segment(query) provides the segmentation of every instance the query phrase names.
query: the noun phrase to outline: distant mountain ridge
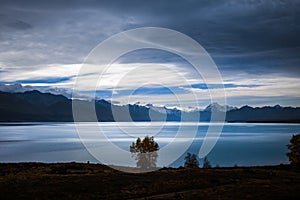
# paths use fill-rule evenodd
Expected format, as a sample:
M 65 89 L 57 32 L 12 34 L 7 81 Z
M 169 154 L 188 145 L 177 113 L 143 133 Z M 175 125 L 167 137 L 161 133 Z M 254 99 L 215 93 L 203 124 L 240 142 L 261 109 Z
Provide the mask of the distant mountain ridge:
M 222 106 L 216 103 L 207 106 L 204 110 L 184 111 L 176 108 L 156 107 L 151 104 L 143 105 L 136 104 L 122 105 L 115 105 L 105 100 L 97 100 L 93 101 L 85 100 L 73 100 L 81 105 L 83 112 L 85 107 L 91 104 L 95 107 L 98 121 L 108 122 L 112 122 L 116 120 L 116 116 L 113 115 L 112 108 L 117 116 L 117 121 L 128 121 L 132 119 L 134 121 L 180 121 L 183 113 L 186 119 L 190 119 L 190 121 L 195 121 L 194 115 L 195 116 L 201 116 L 196 121 L 210 122 L 211 111 L 218 112 L 226 112 L 226 122 L 287 122 L 300 123 L 300 107 L 282 107 L 279 105 L 274 106 L 256 107 L 244 106 L 239 108 L 228 106 Z M 73 121 L 72 108 L 72 100 L 62 95 L 57 95 L 49 93 L 43 93 L 34 89 L 33 91 L 28 91 L 16 93 L 4 92 L 0 92 L 0 121 L 5 122 L 17 121 L 32 122 L 37 121 L 52 122 L 69 122 Z M 92 121 L 88 117 L 83 119 L 83 121 Z M 128 111 L 129 111 L 131 119 L 128 119 Z
M 213 103 L 209 105 L 204 109 L 204 111 L 208 111 L 211 112 L 212 110 L 216 110 L 222 112 L 227 112 L 229 111 L 239 109 L 236 107 L 225 105 L 220 105 L 217 103 Z

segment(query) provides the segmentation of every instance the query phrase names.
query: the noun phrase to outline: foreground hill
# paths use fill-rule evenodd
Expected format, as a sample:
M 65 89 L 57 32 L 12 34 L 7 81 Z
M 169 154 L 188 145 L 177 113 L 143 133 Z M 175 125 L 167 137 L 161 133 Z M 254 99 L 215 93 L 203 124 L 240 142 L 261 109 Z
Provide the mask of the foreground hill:
M 8 164 L 0 164 L 0 193 L 1 199 L 111 199 L 225 199 L 252 199 L 256 200 L 273 199 L 300 199 L 300 173 L 292 169 L 288 166 L 256 167 L 234 168 L 192 169 L 163 169 L 154 172 L 141 174 L 130 174 L 114 170 L 106 166 L 98 164 L 68 163 L 53 164 L 33 163 L 12 163 Z
M 73 100 L 80 104 L 84 116 L 87 116 L 82 121 L 92 121 L 89 117 L 89 113 L 84 113 L 88 105 L 95 106 L 96 113 L 99 121 L 113 122 L 115 119 L 112 113 L 113 108 L 118 117 L 117 121 L 129 121 L 127 113 L 129 112 L 133 121 L 165 121 L 180 121 L 182 116 L 184 115 L 186 121 L 210 121 L 211 113 L 212 111 L 221 112 L 226 112 L 226 122 L 287 122 L 300 123 L 300 108 L 286 107 L 282 107 L 278 105 L 271 107 L 272 106 L 267 106 L 259 108 L 255 108 L 248 106 L 244 106 L 240 108 L 236 108 L 225 106 L 221 106 L 215 103 L 210 105 L 205 109 L 201 111 L 182 111 L 178 109 L 169 109 L 165 107 L 155 107 L 150 104 L 145 106 L 136 104 L 119 106 L 104 100 L 89 101 L 85 100 Z M 73 121 L 72 108 L 72 100 L 62 95 L 56 95 L 49 93 L 42 93 L 35 90 L 33 91 L 27 91 L 23 93 L 18 93 L 0 92 L 0 121 L 4 122 L 15 121 L 44 121 L 67 122 Z M 200 119 L 194 117 L 200 114 Z

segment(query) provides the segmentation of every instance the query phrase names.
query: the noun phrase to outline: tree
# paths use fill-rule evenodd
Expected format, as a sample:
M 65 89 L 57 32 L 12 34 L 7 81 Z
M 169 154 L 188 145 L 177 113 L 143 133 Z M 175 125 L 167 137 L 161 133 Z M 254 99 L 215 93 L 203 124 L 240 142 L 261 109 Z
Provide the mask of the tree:
M 137 167 L 144 169 L 156 168 L 157 159 L 158 155 L 157 152 L 159 149 L 159 145 L 154 141 L 154 137 L 150 137 L 146 136 L 142 141 L 140 138 L 137 138 L 136 142 L 133 142 L 130 147 L 130 153 L 131 151 L 133 158 L 134 156 L 136 161 L 137 159 Z
M 291 164 L 291 165 L 298 166 L 299 168 L 300 164 L 300 134 L 296 134 L 298 135 L 293 135 L 291 139 L 290 140 L 290 144 L 287 145 L 287 146 L 290 151 L 290 152 L 286 154 L 288 157 Z
M 206 156 L 203 161 L 203 168 L 211 168 L 211 165 Z
M 185 160 L 184 167 L 187 168 L 197 168 L 199 167 L 199 163 L 197 159 L 197 156 L 195 154 L 187 153 L 186 157 L 185 155 Z

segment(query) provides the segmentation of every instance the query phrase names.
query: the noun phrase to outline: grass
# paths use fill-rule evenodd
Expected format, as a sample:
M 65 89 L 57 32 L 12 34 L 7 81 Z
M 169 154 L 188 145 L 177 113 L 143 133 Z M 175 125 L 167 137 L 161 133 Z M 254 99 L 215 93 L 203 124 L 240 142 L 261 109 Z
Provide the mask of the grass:
M 300 172 L 286 165 L 263 167 L 246 167 L 202 169 L 164 168 L 154 172 L 138 174 L 120 172 L 106 166 L 98 164 L 70 163 L 55 163 L 51 164 L 39 163 L 2 163 L 0 166 L 0 199 L 106 199 L 256 199 L 300 199 Z

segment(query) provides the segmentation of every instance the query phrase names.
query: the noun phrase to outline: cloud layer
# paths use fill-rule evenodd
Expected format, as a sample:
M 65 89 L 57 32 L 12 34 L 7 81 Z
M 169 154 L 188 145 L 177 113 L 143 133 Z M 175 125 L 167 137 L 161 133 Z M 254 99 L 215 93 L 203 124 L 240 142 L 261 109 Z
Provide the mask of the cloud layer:
M 198 42 L 205 48 L 215 61 L 223 77 L 225 84 L 232 84 L 236 87 L 227 87 L 226 91 L 229 103 L 236 105 L 244 104 L 257 105 L 267 104 L 300 105 L 299 83 L 300 67 L 300 2 L 296 0 L 250 0 L 184 1 L 85 1 L 4 1 L 0 0 L 0 82 L 7 84 L 19 83 L 41 87 L 53 87 L 71 89 L 81 65 L 88 54 L 98 43 L 119 32 L 133 28 L 148 26 L 156 26 L 174 29 L 188 35 Z M 200 104 L 205 101 L 209 101 L 209 96 L 206 89 L 200 88 L 179 89 L 186 86 L 177 80 L 177 75 L 157 66 L 166 65 L 186 76 L 189 82 L 196 84 L 204 84 L 199 80 L 195 82 L 186 62 L 177 56 L 166 52 L 144 50 L 138 52 L 134 52 L 119 60 L 108 76 L 104 78 L 105 87 L 99 89 L 99 96 L 103 90 L 103 97 L 108 98 L 114 93 L 117 101 L 122 101 L 132 87 L 149 83 L 150 79 L 160 81 L 177 92 L 182 96 L 192 91 L 198 95 Z M 147 102 L 155 101 L 162 104 L 172 104 L 171 94 L 166 94 L 165 89 L 154 89 L 149 99 L 149 90 L 142 88 L 134 95 L 135 101 Z M 148 64 L 152 64 L 154 68 L 145 70 L 136 77 L 131 77 L 116 90 L 112 91 L 114 81 L 121 77 L 124 69 Z M 191 103 L 187 97 L 186 104 Z M 149 85 L 144 85 L 146 89 Z

